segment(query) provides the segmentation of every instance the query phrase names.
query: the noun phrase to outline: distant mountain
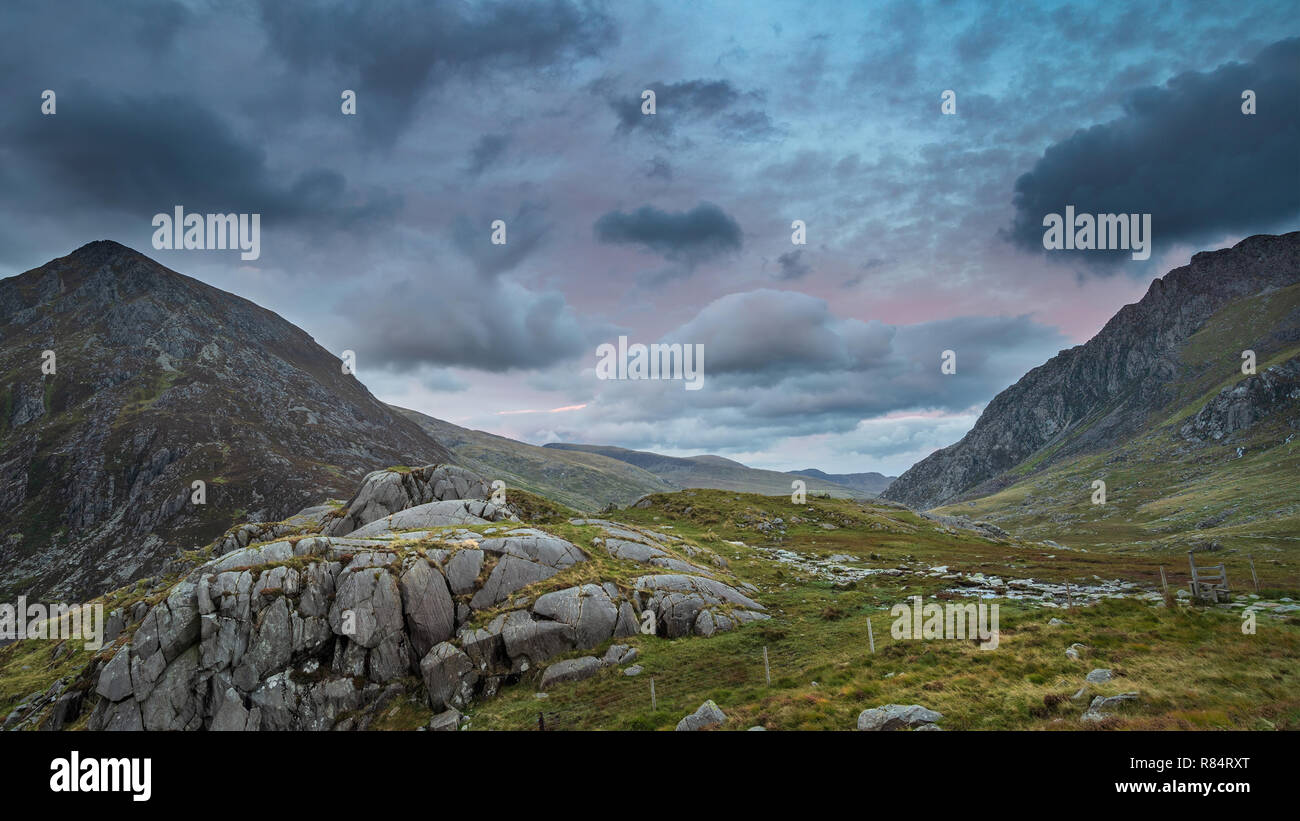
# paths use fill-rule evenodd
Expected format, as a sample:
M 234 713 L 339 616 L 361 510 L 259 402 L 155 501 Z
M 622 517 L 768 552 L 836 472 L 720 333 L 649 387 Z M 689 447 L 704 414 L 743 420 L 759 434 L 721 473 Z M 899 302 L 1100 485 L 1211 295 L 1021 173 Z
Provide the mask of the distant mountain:
M 204 545 L 239 520 L 279 520 L 327 497 L 346 497 L 365 473 L 385 466 L 450 462 L 453 456 L 416 425 L 379 403 L 354 376 L 341 374 L 341 361 L 283 318 L 244 299 L 179 274 L 116 242 L 99 241 L 0 284 L 0 600 L 18 595 L 81 598 L 155 572 L 178 549 Z M 192 504 L 191 487 L 195 480 L 206 482 L 206 505 Z M 43 351 L 54 352 L 54 374 L 42 373 Z
M 485 432 L 467 429 L 408 409 L 390 406 L 393 410 L 419 425 L 427 433 L 453 452 L 457 461 L 490 480 L 501 479 L 510 488 L 520 488 L 560 502 L 581 511 L 597 512 L 609 504 L 624 505 L 646 494 L 671 491 L 681 489 L 645 470 L 623 461 L 593 453 L 540 447 Z
M 855 490 L 864 497 L 872 497 L 877 496 L 885 490 L 897 477 L 891 477 L 875 472 L 844 474 L 830 474 L 817 469 L 805 469 L 796 471 L 789 471 L 791 474 L 815 478 L 824 481 L 844 486 Z
M 1154 281 L 1141 301 L 1124 307 L 1089 342 L 1062 352 L 995 397 L 964 439 L 913 465 L 884 492 L 883 497 L 923 509 L 997 493 L 1060 467 L 1085 487 L 1108 472 L 1106 464 L 1161 453 L 1136 481 L 1169 492 L 1224 465 L 1229 457 L 1213 450 L 1276 421 L 1286 430 L 1300 426 L 1300 358 L 1300 231 L 1278 236 L 1253 235 L 1230 249 L 1195 254 L 1190 263 Z M 1285 474 L 1281 462 L 1258 477 L 1262 493 L 1294 487 L 1296 473 Z M 1257 374 L 1242 374 L 1242 353 L 1251 349 L 1257 360 Z M 1282 442 L 1282 430 L 1270 431 L 1265 440 L 1273 446 Z M 1035 507 L 1023 489 L 1013 504 Z M 1257 500 L 1239 497 L 1236 504 L 1258 510 Z M 1230 487 L 1240 483 L 1231 476 L 1223 477 Z
M 596 454 L 633 465 L 678 488 L 709 488 L 770 495 L 789 495 L 792 491 L 792 479 L 789 473 L 751 468 L 735 461 L 714 455 L 705 455 L 690 457 L 672 457 L 650 452 L 630 450 L 619 447 L 563 443 L 550 443 L 543 447 L 552 450 Z M 820 479 L 816 477 L 809 477 L 805 480 L 808 494 L 828 494 L 839 499 L 862 495 L 853 488 Z

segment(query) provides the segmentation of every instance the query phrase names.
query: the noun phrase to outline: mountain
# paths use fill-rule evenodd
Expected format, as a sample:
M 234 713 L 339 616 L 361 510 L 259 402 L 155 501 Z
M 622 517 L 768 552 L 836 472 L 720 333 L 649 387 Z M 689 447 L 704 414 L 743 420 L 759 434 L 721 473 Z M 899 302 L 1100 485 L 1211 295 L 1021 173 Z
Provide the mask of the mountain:
M 279 520 L 323 498 L 346 497 L 364 474 L 382 466 L 452 462 L 451 454 L 416 425 L 388 409 L 307 334 L 267 309 L 171 270 L 118 243 L 99 240 L 31 271 L 0 281 L 0 537 L 0 598 L 19 595 L 80 598 L 156 572 L 179 549 L 204 545 L 236 521 Z M 206 504 L 192 503 L 192 482 L 206 483 Z M 42 373 L 45 350 L 54 352 L 54 373 Z
M 483 476 L 504 481 L 508 488 L 520 488 L 560 502 L 578 511 L 597 512 L 610 504 L 625 505 L 646 494 L 672 491 L 680 488 L 643 469 L 623 461 L 594 453 L 540 447 L 481 431 L 471 430 L 407 409 L 389 406 L 394 411 L 419 425 L 424 431 L 453 452 L 458 462 Z
M 889 477 L 876 472 L 845 474 L 829 474 L 817 469 L 806 469 L 788 472 L 792 474 L 813 478 L 851 488 L 864 497 L 878 496 L 898 477 Z
M 690 457 L 672 457 L 650 452 L 630 450 L 619 447 L 563 443 L 551 443 L 542 447 L 553 450 L 595 454 L 636 466 L 677 488 L 708 488 L 769 495 L 789 495 L 792 491 L 791 474 L 752 468 L 735 461 L 714 455 L 705 455 Z M 864 495 L 852 488 L 815 477 L 808 477 L 806 482 L 808 494 L 827 494 L 837 498 L 849 498 Z
M 1049 496 L 1034 497 L 1025 484 L 1033 476 L 1072 476 L 1068 498 L 1073 506 L 1081 495 L 1087 509 L 1092 482 L 1125 460 L 1148 464 L 1145 475 L 1132 475 L 1132 482 L 1170 494 L 1216 474 L 1229 487 L 1242 485 L 1232 472 L 1245 473 L 1245 465 L 1223 468 L 1242 445 L 1256 458 L 1261 450 L 1291 443 L 1300 395 L 1300 231 L 1277 236 L 1253 235 L 1229 249 L 1195 254 L 1190 263 L 1156 279 L 1140 302 L 1123 307 L 1092 340 L 1058 354 L 993 399 L 964 439 L 927 457 L 895 480 L 882 497 L 923 509 L 1021 489 L 1014 504 L 1041 512 Z M 1295 484 L 1283 451 L 1254 479 L 1268 497 Z M 1254 350 L 1258 372 L 1244 375 L 1242 355 Z M 1258 499 L 1239 498 L 1238 506 L 1271 509 Z M 1191 507 L 1190 497 L 1177 507 Z

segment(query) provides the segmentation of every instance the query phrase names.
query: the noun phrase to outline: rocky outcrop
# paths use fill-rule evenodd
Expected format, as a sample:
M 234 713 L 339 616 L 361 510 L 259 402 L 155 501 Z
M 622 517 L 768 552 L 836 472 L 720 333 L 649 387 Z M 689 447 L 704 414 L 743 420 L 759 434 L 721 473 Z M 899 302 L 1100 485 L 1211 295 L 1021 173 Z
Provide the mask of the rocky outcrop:
M 1190 263 L 1154 281 L 1141 301 L 1124 307 L 1089 342 L 1062 352 L 995 397 L 963 439 L 917 463 L 891 484 L 881 497 L 921 509 L 937 507 L 971 493 L 1045 448 L 1052 447 L 1051 460 L 1115 444 L 1143 427 L 1153 412 L 1173 398 L 1168 385 L 1180 366 L 1179 353 L 1185 343 L 1214 314 L 1234 300 L 1300 282 L 1300 231 L 1278 236 L 1251 236 L 1230 249 L 1195 254 Z
M 398 513 L 413 513 L 401 522 L 388 521 L 369 529 L 371 533 L 389 529 L 393 530 L 467 523 L 484 520 L 484 506 L 453 505 L 443 508 L 420 509 L 429 503 L 453 500 L 489 500 L 492 488 L 486 481 L 466 469 L 444 464 L 406 470 L 379 470 L 366 475 L 360 488 L 337 517 L 332 518 L 325 527 L 325 534 L 338 536 L 352 534 L 365 526 Z M 448 519 L 454 517 L 457 510 L 463 510 L 466 516 L 474 516 L 473 520 L 422 523 L 415 509 L 435 519 L 441 510 Z M 365 535 L 365 530 L 355 535 Z
M 1284 362 L 1244 378 L 1231 387 L 1224 388 L 1180 428 L 1180 434 L 1190 441 L 1219 441 L 1238 431 L 1248 428 L 1271 413 L 1286 407 L 1292 410 L 1291 424 L 1300 428 L 1300 357 L 1294 357 Z
M 729 630 L 740 624 L 769 618 L 762 605 L 727 585 L 709 578 L 679 574 L 643 576 L 635 580 L 635 590 L 642 610 L 654 612 L 658 634 L 671 638 L 694 634 L 708 635 Z
M 320 517 L 321 530 L 347 517 L 371 521 L 335 537 L 298 524 L 291 535 L 218 553 L 174 582 L 153 606 L 121 614 L 120 636 L 85 673 L 91 730 L 309 730 L 362 728 L 398 693 L 418 691 L 444 728 L 459 726 L 450 714 L 542 667 L 542 690 L 636 660 L 636 648 L 615 644 L 603 654 L 557 659 L 639 633 L 641 624 L 652 624 L 661 636 L 708 635 L 768 617 L 760 603 L 714 577 L 687 572 L 641 576 L 625 588 L 611 581 L 530 588 L 592 559 L 584 548 L 538 528 L 479 518 L 474 530 L 457 523 L 411 532 L 370 526 L 382 523 L 412 523 L 402 515 L 434 505 L 490 505 L 482 499 L 421 501 L 429 496 L 476 492 L 483 486 L 454 470 L 433 467 L 371 474 L 341 515 Z M 702 553 L 679 539 L 626 528 L 627 537 L 679 546 L 683 553 L 663 553 L 700 572 L 684 555 L 685 548 Z M 80 702 L 64 706 L 61 724 L 82 709 Z M 34 720 L 29 709 L 14 721 Z

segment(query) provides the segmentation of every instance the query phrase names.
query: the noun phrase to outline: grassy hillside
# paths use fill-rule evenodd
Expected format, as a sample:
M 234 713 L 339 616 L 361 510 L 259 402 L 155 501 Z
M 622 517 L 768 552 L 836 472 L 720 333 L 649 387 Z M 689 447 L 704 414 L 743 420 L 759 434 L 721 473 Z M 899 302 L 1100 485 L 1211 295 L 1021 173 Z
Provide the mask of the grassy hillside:
M 816 499 L 801 507 L 779 498 L 701 489 L 654 497 L 651 508 L 620 511 L 611 518 L 672 533 L 723 555 L 737 578 L 757 586 L 774 619 L 715 637 L 669 640 L 641 635 L 627 641 L 638 647 L 643 673 L 631 678 L 610 670 L 588 681 L 552 688 L 544 700 L 536 698 L 537 682 L 530 677 L 472 708 L 471 729 L 537 729 L 539 711 L 548 729 L 666 729 L 710 698 L 729 716 L 725 728 L 742 730 L 757 724 L 776 730 L 853 729 L 860 710 L 891 703 L 920 704 L 943 713 L 944 729 L 1300 729 L 1300 698 L 1294 685 L 1300 670 L 1300 617 L 1260 616 L 1257 635 L 1242 634 L 1237 608 L 1168 607 L 1153 591 L 1159 587 L 1158 563 L 1149 557 L 1070 551 L 1019 541 L 993 542 L 937 523 L 900 508 L 868 502 Z M 890 607 L 914 595 L 968 602 L 953 574 L 982 574 L 1002 585 L 988 600 L 1000 602 L 1000 646 L 990 651 L 959 640 L 916 641 L 892 638 Z M 1073 583 L 1074 609 L 1062 595 L 1057 608 L 1011 598 L 1025 579 Z M 1138 691 L 1138 702 L 1098 724 L 1080 722 L 1089 698 Z M 1125 593 L 1086 598 L 1097 577 L 1135 584 Z M 1082 700 L 1072 700 L 1093 668 L 1111 669 L 1115 680 L 1088 686 Z M 774 542 L 756 531 L 757 523 L 781 518 L 788 530 Z M 1273 568 L 1260 581 L 1294 590 L 1294 579 Z M 1087 645 L 1078 661 L 1066 657 L 1063 650 L 1075 642 Z M 1185 574 L 1173 571 L 1170 585 L 1186 585 Z M 650 678 L 655 681 L 656 709 L 650 709 Z M 771 671 L 770 686 L 764 674 L 764 647 Z M 868 637 L 867 618 L 872 619 L 873 654 Z
M 460 463 L 490 480 L 501 479 L 510 488 L 522 489 L 551 498 L 579 511 L 596 512 L 610 504 L 625 505 L 648 493 L 675 490 L 675 486 L 646 471 L 625 462 L 590 453 L 547 449 L 481 431 L 470 430 L 411 410 L 390 406 L 395 411 L 418 424 L 424 431 L 453 452 Z
M 654 453 L 607 446 L 564 443 L 553 443 L 544 447 L 550 452 L 581 452 L 595 454 L 622 461 L 648 471 L 671 485 L 681 488 L 701 488 L 727 490 L 768 495 L 789 495 L 792 491 L 791 484 L 794 479 L 803 479 L 808 494 L 826 494 L 840 499 L 866 495 L 855 489 L 811 476 L 793 476 L 789 473 L 752 468 L 736 461 L 713 455 L 704 455 L 692 457 L 672 457 Z
M 627 676 L 613 667 L 586 681 L 556 685 L 539 700 L 541 668 L 467 709 L 470 730 L 536 730 L 540 713 L 547 729 L 667 730 L 709 698 L 727 714 L 727 730 L 759 725 L 776 730 L 853 729 L 859 711 L 886 704 L 920 704 L 943 714 L 943 729 L 1077 730 L 1082 729 L 1300 729 L 1300 614 L 1280 608 L 1275 600 L 1295 588 L 1294 577 L 1266 570 L 1264 598 L 1204 609 L 1157 596 L 1158 565 L 1154 557 L 1064 550 L 1039 543 L 988 539 L 889 504 L 815 498 L 798 507 L 785 498 L 711 490 L 690 490 L 652 496 L 649 507 L 615 512 L 610 518 L 677 536 L 726 560 L 728 582 L 751 584 L 773 618 L 711 637 L 664 638 L 640 635 L 618 641 L 636 646 L 641 675 Z M 984 651 L 970 641 L 894 639 L 890 607 L 918 594 L 939 601 L 999 603 L 999 647 Z M 0 714 L 63 676 L 75 675 L 91 655 L 78 644 L 27 640 L 0 650 Z M 591 543 L 604 532 L 593 526 L 572 524 L 555 505 L 528 496 L 531 524 L 585 547 L 591 559 L 540 584 L 539 590 L 610 577 L 625 585 L 644 570 L 623 566 Z M 432 717 L 413 676 L 374 729 L 415 730 Z M 1132 692 L 1139 698 L 1098 724 L 1080 720 L 1090 698 Z M 110 593 L 105 610 L 163 597 L 167 582 Z M 1243 633 L 1239 610 L 1248 603 L 1265 604 L 1254 635 Z M 1112 681 L 1088 685 L 1083 678 L 1096 667 L 1113 671 Z M 1040 594 L 1068 580 L 1072 594 Z M 1063 651 L 1077 642 L 1081 658 L 1071 660 Z M 1185 585 L 1185 574 L 1171 572 L 1170 585 Z M 604 647 L 571 655 L 603 654 Z M 764 648 L 772 679 L 764 673 Z
M 1139 554 L 1185 570 L 1188 550 L 1206 550 L 1201 564 L 1226 562 L 1230 580 L 1240 590 L 1252 584 L 1247 555 L 1253 555 L 1258 572 L 1285 577 L 1292 588 L 1300 584 L 1300 439 L 1296 425 L 1298 402 L 1277 410 L 1248 428 L 1210 442 L 1189 441 L 1179 429 L 1215 396 L 1242 380 L 1240 352 L 1248 348 L 1256 350 L 1258 371 L 1300 355 L 1295 337 L 1300 326 L 1300 285 L 1241 300 L 1218 313 L 1184 347 L 1174 380 L 1174 398 L 1143 433 L 1114 447 L 1048 464 L 1050 454 L 1040 453 L 1011 472 L 1008 486 L 998 492 L 939 508 L 936 512 L 983 518 L 1026 537 L 1056 540 L 1072 547 Z M 1091 504 L 1092 481 L 1106 481 L 1106 505 Z

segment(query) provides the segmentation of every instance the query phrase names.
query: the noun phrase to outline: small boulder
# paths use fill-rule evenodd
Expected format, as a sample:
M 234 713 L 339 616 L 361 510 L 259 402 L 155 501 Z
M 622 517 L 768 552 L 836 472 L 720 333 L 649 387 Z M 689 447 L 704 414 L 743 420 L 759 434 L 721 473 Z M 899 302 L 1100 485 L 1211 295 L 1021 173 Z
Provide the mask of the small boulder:
M 707 700 L 693 713 L 683 718 L 676 726 L 676 731 L 696 731 L 721 725 L 726 720 L 726 716 L 712 700 Z
M 942 720 L 942 714 L 917 705 L 908 706 L 892 704 L 864 710 L 858 716 L 857 729 L 861 731 L 889 731 L 907 728 L 916 728 Z
M 428 725 L 428 729 L 432 731 L 454 731 L 459 729 L 461 713 L 454 708 L 450 708 L 433 716 Z
M 1123 704 L 1138 700 L 1139 694 L 1135 692 L 1130 692 L 1111 697 L 1096 696 L 1080 720 L 1087 722 L 1098 722 L 1108 717 Z

